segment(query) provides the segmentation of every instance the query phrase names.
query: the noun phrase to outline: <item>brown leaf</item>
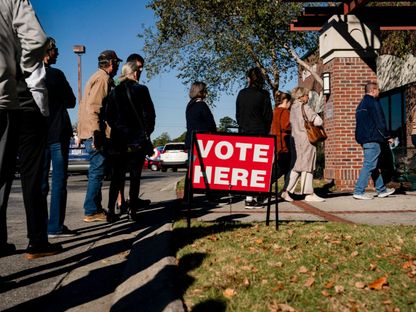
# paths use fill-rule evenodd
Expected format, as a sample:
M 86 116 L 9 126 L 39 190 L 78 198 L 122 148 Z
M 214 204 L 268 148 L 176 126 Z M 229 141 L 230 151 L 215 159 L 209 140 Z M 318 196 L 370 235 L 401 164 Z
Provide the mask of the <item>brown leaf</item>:
M 298 282 L 298 277 L 295 275 L 290 278 L 290 282 L 294 283 Z
M 286 304 L 278 304 L 279 309 L 283 312 L 295 312 L 296 310 L 292 307 Z
M 299 273 L 303 273 L 303 274 L 308 272 L 308 270 L 305 266 L 301 266 L 298 271 Z
M 336 285 L 335 288 L 334 287 L 336 293 L 338 294 L 342 294 L 344 291 L 344 287 L 341 285 Z
M 282 290 L 284 289 L 284 285 L 283 282 L 277 282 L 276 286 L 272 288 L 272 291 L 276 292 L 277 291 Z
M 381 277 L 368 285 L 370 289 L 380 290 L 382 289 L 384 285 L 388 285 L 387 277 Z
M 314 284 L 315 280 L 313 277 L 309 277 L 311 278 L 308 278 L 304 284 L 305 287 L 310 287 Z
M 255 242 L 257 244 L 263 244 L 263 238 L 258 238 L 260 239 L 256 239 Z
M 245 286 L 249 286 L 250 284 L 250 282 L 248 278 L 245 278 L 243 282 L 243 283 Z
M 212 241 L 217 241 L 218 240 L 217 236 L 213 235 L 212 235 L 207 238 Z
M 334 286 L 334 282 L 332 281 L 330 281 L 326 283 L 324 287 L 327 289 L 329 289 L 333 287 Z
M 359 255 L 358 251 L 355 251 L 351 253 L 351 257 L 355 257 Z
M 369 268 L 371 271 L 375 271 L 377 267 L 377 264 L 371 263 L 369 267 Z
M 293 236 L 294 230 L 290 229 L 286 232 L 288 232 L 288 234 L 290 237 Z
M 411 267 L 413 265 L 413 261 L 409 260 L 410 261 L 405 262 L 402 266 L 403 269 L 407 269 Z
M 323 296 L 328 297 L 330 296 L 330 293 L 326 290 L 324 290 L 321 292 Z
M 355 285 L 356 288 L 360 289 L 364 289 L 366 285 L 365 283 L 361 282 L 356 282 Z
M 230 288 L 228 288 L 224 290 L 223 293 L 224 297 L 229 298 L 233 297 L 236 293 L 234 289 Z

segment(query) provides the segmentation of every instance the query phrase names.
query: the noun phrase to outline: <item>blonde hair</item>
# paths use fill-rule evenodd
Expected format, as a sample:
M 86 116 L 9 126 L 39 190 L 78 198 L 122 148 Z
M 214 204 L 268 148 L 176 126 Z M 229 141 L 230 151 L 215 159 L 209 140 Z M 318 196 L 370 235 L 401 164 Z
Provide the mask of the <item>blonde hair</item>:
M 294 100 L 296 100 L 306 95 L 309 95 L 309 89 L 304 87 L 296 87 L 291 91 L 291 95 Z
M 133 62 L 128 62 L 123 65 L 122 67 L 121 74 L 119 77 L 119 81 L 122 82 L 126 80 L 131 80 L 136 81 L 138 80 L 134 78 L 134 73 L 138 71 L 139 69 L 137 63 L 132 61 Z

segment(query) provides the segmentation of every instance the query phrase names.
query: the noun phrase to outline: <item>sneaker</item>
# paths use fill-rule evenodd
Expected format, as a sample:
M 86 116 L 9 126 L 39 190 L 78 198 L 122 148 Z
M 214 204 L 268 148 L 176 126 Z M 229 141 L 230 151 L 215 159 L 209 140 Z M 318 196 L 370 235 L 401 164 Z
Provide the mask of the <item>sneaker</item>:
M 353 194 L 353 198 L 355 199 L 362 200 L 372 200 L 373 198 L 373 196 L 363 193 L 365 194 Z
M 282 192 L 280 197 L 285 201 L 289 202 L 293 202 L 293 199 L 292 199 L 287 191 L 283 192 Z
M 30 244 L 29 245 L 26 250 L 26 254 L 25 255 L 26 259 L 30 260 L 38 258 L 43 257 L 54 255 L 59 253 L 63 251 L 62 245 L 58 244 L 51 244 L 47 242 L 38 245 Z
M 255 209 L 257 205 L 257 201 L 253 198 L 252 200 L 245 200 L 245 209 Z
M 325 202 L 325 199 L 318 196 L 314 193 L 313 194 L 307 195 L 306 196 L 304 200 L 307 202 Z
M 7 256 L 14 254 L 16 250 L 16 248 L 14 244 L 7 243 L 3 243 L 1 244 L 0 245 L 0 257 Z
M 63 232 L 55 233 L 48 233 L 48 238 L 59 238 L 72 237 L 77 235 L 78 233 L 75 231 L 68 229 L 64 224 L 62 231 Z
M 395 189 L 393 188 L 386 188 L 384 191 L 377 194 L 377 197 L 381 198 L 388 197 L 388 196 L 393 194 L 395 191 Z
M 105 222 L 107 221 L 106 214 L 102 212 L 98 213 L 96 213 L 92 215 L 88 215 L 84 217 L 83 221 L 86 222 Z

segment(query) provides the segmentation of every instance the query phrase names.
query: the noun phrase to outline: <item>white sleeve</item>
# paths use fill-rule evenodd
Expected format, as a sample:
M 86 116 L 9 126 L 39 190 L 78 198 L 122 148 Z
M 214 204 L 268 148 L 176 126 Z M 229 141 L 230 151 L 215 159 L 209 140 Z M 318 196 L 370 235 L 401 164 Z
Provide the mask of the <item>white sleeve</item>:
M 45 116 L 49 116 L 48 94 L 45 82 L 46 72 L 43 61 L 41 62 L 28 78 L 25 79 L 28 87 L 31 92 L 34 99 L 41 112 Z

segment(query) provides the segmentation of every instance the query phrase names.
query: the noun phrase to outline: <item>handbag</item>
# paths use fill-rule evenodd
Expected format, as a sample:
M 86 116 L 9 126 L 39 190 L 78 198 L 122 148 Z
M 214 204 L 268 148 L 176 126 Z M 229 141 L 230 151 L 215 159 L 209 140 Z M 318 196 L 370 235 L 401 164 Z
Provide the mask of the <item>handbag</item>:
M 321 126 L 315 126 L 313 122 L 314 121 L 309 121 L 306 115 L 303 104 L 302 104 L 301 108 L 304 121 L 304 125 L 306 130 L 309 141 L 312 145 L 316 145 L 319 142 L 325 141 L 327 139 L 327 135 L 323 127 Z
M 143 114 L 139 115 L 132 101 L 129 86 L 125 85 L 127 96 L 132 109 L 139 123 L 145 134 L 141 144 L 128 145 L 127 150 L 129 152 L 136 152 L 140 150 L 143 150 L 144 154 L 148 156 L 152 156 L 154 153 L 154 147 L 152 143 L 150 138 L 146 132 L 143 119 Z

